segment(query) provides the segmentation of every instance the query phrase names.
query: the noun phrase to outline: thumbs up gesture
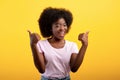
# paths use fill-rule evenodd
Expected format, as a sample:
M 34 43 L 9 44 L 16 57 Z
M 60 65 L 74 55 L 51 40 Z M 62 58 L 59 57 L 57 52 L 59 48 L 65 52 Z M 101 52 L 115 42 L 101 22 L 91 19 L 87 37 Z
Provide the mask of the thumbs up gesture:
M 87 45 L 88 45 L 88 37 L 89 31 L 85 32 L 87 33 L 80 33 L 78 37 L 78 40 L 82 42 L 82 44 Z
M 30 44 L 34 44 L 35 42 L 35 44 L 41 39 L 38 33 L 30 33 L 32 32 L 28 30 L 30 39 Z

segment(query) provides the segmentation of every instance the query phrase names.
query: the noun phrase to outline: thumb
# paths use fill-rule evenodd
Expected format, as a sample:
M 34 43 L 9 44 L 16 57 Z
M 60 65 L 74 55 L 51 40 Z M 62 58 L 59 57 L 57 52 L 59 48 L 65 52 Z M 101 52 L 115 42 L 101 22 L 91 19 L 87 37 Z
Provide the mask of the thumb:
M 88 31 L 84 34 L 88 35 L 90 31 Z
M 30 30 L 27 30 L 29 34 L 30 37 L 31 35 L 32 34 Z

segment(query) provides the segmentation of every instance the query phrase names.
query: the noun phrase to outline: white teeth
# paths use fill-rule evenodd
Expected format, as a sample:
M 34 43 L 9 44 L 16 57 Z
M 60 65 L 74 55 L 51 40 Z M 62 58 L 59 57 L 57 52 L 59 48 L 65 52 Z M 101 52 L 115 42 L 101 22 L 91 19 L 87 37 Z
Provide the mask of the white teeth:
M 64 32 L 61 32 L 61 34 L 64 34 Z
M 64 35 L 66 33 L 64 32 L 60 32 L 60 35 Z

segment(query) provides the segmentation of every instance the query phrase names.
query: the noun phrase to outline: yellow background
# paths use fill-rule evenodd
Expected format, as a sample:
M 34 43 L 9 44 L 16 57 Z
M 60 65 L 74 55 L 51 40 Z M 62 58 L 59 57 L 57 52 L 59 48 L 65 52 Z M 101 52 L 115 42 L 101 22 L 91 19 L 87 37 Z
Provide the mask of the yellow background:
M 89 30 L 90 31 L 89 38 L 89 46 L 86 53 L 83 63 L 77 73 L 71 73 L 71 76 L 72 80 L 120 80 L 120 4 L 120 0 L 0 0 L 0 80 L 40 80 L 40 75 L 34 66 L 31 52 L 29 44 L 29 37 L 27 31 L 28 29 L 32 31 L 32 32 L 36 32 L 40 33 L 39 30 L 37 21 L 42 10 L 47 7 L 51 6 L 52 7 L 62 7 L 68 9 L 73 13 L 74 19 L 70 32 L 67 34 L 66 39 L 68 39 L 77 43 L 79 48 L 80 48 L 81 44 L 77 39 L 79 33 L 81 33 Z

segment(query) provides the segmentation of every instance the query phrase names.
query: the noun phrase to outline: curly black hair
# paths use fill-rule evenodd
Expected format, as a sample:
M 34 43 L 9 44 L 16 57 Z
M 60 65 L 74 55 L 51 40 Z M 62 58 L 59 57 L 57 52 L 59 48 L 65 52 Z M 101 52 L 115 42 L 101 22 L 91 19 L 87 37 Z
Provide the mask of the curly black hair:
M 41 14 L 39 20 L 38 19 L 39 27 L 40 31 L 43 37 L 48 37 L 52 36 L 52 24 L 58 20 L 58 19 L 63 18 L 64 18 L 64 19 L 66 23 L 68 28 L 68 33 L 70 28 L 70 27 L 72 23 L 73 19 L 72 13 L 70 11 L 63 8 L 57 8 L 47 7 L 49 8 L 45 8 Z

